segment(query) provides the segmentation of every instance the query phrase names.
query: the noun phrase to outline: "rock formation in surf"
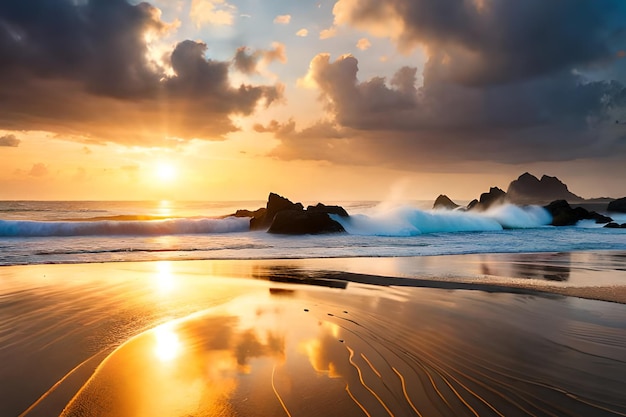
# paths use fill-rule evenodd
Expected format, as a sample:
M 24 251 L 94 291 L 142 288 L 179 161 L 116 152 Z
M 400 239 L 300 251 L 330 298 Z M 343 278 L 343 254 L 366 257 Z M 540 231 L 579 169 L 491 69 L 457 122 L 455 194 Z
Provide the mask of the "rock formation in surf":
M 309 205 L 307 208 L 307 212 L 320 212 L 330 214 L 334 214 L 338 215 L 342 217 L 349 217 L 349 215 L 343 207 L 335 205 L 325 205 L 321 203 L 316 204 L 318 205 L 313 206 Z
M 270 193 L 268 199 L 266 208 L 249 213 L 255 213 L 250 220 L 250 226 L 251 230 L 266 230 L 270 233 L 285 234 L 318 234 L 343 232 L 345 231 L 341 224 L 330 218 L 329 214 L 335 214 L 344 217 L 348 217 L 348 213 L 341 206 L 329 206 L 319 203 L 315 206 L 310 206 L 305 210 L 301 203 L 293 203 L 288 199 L 274 193 Z
M 609 217 L 598 213 L 594 211 L 589 211 L 582 207 L 578 207 L 572 208 L 568 202 L 564 200 L 556 200 L 543 207 L 549 211 L 553 218 L 552 225 L 557 226 L 563 226 L 574 225 L 581 220 L 593 220 L 598 224 L 610 223 L 613 220 Z
M 603 227 L 608 228 L 622 228 L 626 229 L 626 223 L 619 224 L 615 222 L 611 222 L 609 223 L 608 223 Z
M 300 203 L 292 203 L 290 200 L 272 192 L 269 195 L 265 210 L 260 212 L 251 219 L 250 224 L 251 230 L 267 230 L 270 226 L 276 214 L 281 211 L 286 210 L 302 211 L 304 206 Z
M 457 208 L 460 207 L 460 206 L 452 201 L 448 196 L 444 195 L 439 195 L 436 199 L 433 205 L 433 209 L 447 209 L 452 210 Z
M 305 234 L 313 234 L 332 233 L 345 232 L 344 228 L 339 223 L 332 219 L 327 213 L 319 211 L 297 210 L 283 210 L 276 213 L 267 233 L 286 234 L 298 235 Z
M 467 209 L 470 210 L 478 210 L 482 211 L 486 210 L 495 205 L 504 204 L 507 194 L 501 189 L 497 187 L 491 187 L 489 192 L 481 194 L 479 200 L 474 200 L 468 204 Z
M 613 212 L 626 213 L 626 197 L 625 197 L 612 201 L 608 204 L 607 210 L 610 212 Z

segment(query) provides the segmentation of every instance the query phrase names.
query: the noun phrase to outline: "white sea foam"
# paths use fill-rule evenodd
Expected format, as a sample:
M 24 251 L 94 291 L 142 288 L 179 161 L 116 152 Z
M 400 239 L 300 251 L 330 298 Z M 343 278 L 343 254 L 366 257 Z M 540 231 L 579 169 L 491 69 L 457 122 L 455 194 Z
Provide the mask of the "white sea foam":
M 455 210 L 422 210 L 407 206 L 379 209 L 370 214 L 356 214 L 347 219 L 336 216 L 332 217 L 341 223 L 348 233 L 356 235 L 391 236 L 412 236 L 429 233 L 495 231 L 506 229 L 517 229 L 541 227 L 551 222 L 551 215 L 544 208 L 536 206 L 520 207 L 512 205 L 503 205 L 491 209 L 485 212 L 471 212 Z
M 506 204 L 493 207 L 484 213 L 484 215 L 495 220 L 502 225 L 503 228 L 512 229 L 534 228 L 550 224 L 552 220 L 552 216 L 545 208 L 538 206 L 527 206 L 521 207 L 510 204 Z

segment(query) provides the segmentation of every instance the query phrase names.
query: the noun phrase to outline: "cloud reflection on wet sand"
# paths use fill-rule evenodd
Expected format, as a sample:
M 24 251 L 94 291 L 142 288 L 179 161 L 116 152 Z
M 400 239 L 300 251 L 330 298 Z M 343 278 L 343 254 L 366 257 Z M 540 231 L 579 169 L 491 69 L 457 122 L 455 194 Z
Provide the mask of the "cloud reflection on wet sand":
M 130 340 L 108 357 L 67 408 L 62 416 L 291 416 L 397 416 L 414 415 L 433 416 L 590 415 L 626 415 L 626 348 L 626 333 L 623 327 L 624 305 L 602 303 L 604 314 L 598 314 L 597 301 L 543 298 L 531 296 L 409 288 L 402 289 L 403 297 L 386 297 L 357 284 L 350 295 L 338 290 L 299 291 L 283 290 L 258 291 L 186 319 L 169 322 Z

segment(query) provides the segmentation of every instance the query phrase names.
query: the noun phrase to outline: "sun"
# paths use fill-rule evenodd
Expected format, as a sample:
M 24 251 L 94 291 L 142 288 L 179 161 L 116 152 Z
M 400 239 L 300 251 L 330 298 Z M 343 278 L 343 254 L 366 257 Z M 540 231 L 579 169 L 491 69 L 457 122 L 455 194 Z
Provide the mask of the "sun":
M 156 176 L 160 181 L 169 182 L 174 181 L 177 176 L 177 171 L 175 166 L 170 163 L 163 162 L 156 164 L 155 172 Z

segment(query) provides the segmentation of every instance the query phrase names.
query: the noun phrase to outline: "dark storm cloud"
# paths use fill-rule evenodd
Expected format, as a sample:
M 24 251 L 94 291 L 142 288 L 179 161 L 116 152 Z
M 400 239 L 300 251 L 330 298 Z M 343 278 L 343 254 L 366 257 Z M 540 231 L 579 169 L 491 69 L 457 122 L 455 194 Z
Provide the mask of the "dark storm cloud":
M 163 58 L 171 64 L 174 74 L 167 74 L 163 68 L 149 59 L 147 37 L 159 37 L 172 28 L 160 20 L 159 10 L 146 3 L 132 5 L 123 0 L 93 0 L 78 2 L 67 0 L 8 0 L 0 3 L 0 106 L 7 111 L 0 112 L 0 129 L 47 130 L 67 135 L 88 136 L 105 140 L 131 144 L 158 141 L 167 136 L 214 138 L 236 129 L 228 117 L 233 114 L 249 115 L 263 99 L 268 105 L 282 94 L 279 87 L 242 85 L 238 88 L 231 87 L 228 72 L 229 63 L 205 58 L 207 46 L 201 42 L 183 41 Z
M 416 88 L 416 69 L 405 67 L 396 72 L 389 83 L 385 78 L 377 77 L 361 82 L 357 80 L 358 60 L 351 56 L 344 56 L 331 63 L 328 55 L 322 54 L 317 56 L 312 62 L 309 76 L 315 81 L 341 125 L 358 129 L 412 130 L 417 129 L 465 129 L 520 128 L 554 123 L 582 127 L 592 121 L 600 122 L 608 117 L 608 112 L 625 104 L 625 89 L 620 83 L 607 81 L 585 82 L 582 77 L 569 73 L 564 73 L 554 77 L 541 77 L 522 82 L 496 85 L 484 88 L 470 87 L 453 83 L 425 80 L 423 87 Z
M 251 74 L 255 73 L 258 61 L 258 55 L 251 53 L 247 47 L 239 47 L 233 60 L 233 64 L 237 70 L 245 74 Z
M 419 45 L 425 48 L 428 59 L 424 68 L 401 67 L 391 79 L 380 77 L 359 81 L 359 63 L 354 56 L 343 56 L 333 62 L 328 54 L 320 54 L 312 60 L 307 78 L 317 85 L 330 116 L 334 117 L 338 128 L 351 132 L 353 154 L 336 153 L 341 141 L 319 138 L 318 149 L 302 142 L 297 134 L 284 135 L 274 154 L 286 158 L 308 155 L 317 160 L 323 152 L 331 161 L 347 158 L 406 166 L 464 160 L 487 160 L 510 163 L 568 160 L 589 157 L 606 157 L 626 152 L 623 145 L 626 129 L 618 120 L 626 120 L 626 90 L 621 82 L 625 77 L 620 52 L 626 43 L 626 2 L 610 0 L 589 1 L 439 0 L 393 0 L 386 2 L 371 0 L 339 0 L 334 9 L 337 24 L 349 24 L 376 34 L 391 36 L 404 50 Z M 418 75 L 422 75 L 423 85 L 417 85 Z
M 402 67 L 389 81 L 379 76 L 363 82 L 358 80 L 358 60 L 351 56 L 343 56 L 332 63 L 328 54 L 319 54 L 311 63 L 308 76 L 318 87 L 329 111 L 337 123 L 334 130 L 308 129 L 296 131 L 292 123 L 268 126 L 283 143 L 273 154 L 290 159 L 297 155 L 314 159 L 347 160 L 365 160 L 370 157 L 381 162 L 408 165 L 415 163 L 437 163 L 444 160 L 492 160 L 515 163 L 543 160 L 565 160 L 591 156 L 600 157 L 624 151 L 618 139 L 626 134 L 625 126 L 615 123 L 614 115 L 624 111 L 626 104 L 626 90 L 620 83 L 606 81 L 586 82 L 582 77 L 569 72 L 512 83 L 481 87 L 463 85 L 450 82 L 426 80 L 423 86 L 416 88 L 416 68 Z M 352 137 L 353 153 L 337 152 Z M 307 134 L 314 130 L 318 135 Z M 310 141 L 318 141 L 315 147 Z
M 274 48 L 267 50 L 260 49 L 260 50 L 253 51 L 249 48 L 243 47 L 238 48 L 234 58 L 233 59 L 233 66 L 242 73 L 250 75 L 258 72 L 257 65 L 262 61 L 267 64 L 277 60 L 282 63 L 286 63 L 287 59 L 284 45 L 280 43 L 274 43 Z
M 21 141 L 21 140 L 16 137 L 16 136 L 12 134 L 8 134 L 6 135 L 0 136 L 0 147 L 18 147 Z
M 490 84 L 534 77 L 582 65 L 594 65 L 600 61 L 613 59 L 624 46 L 625 36 L 626 4 L 621 0 L 579 0 L 557 1 L 533 0 L 518 1 L 512 0 L 393 0 L 382 2 L 375 0 L 340 0 L 335 7 L 336 20 L 368 30 L 376 27 L 396 39 L 400 47 L 405 49 L 424 44 L 431 57 L 426 71 L 428 76 L 442 78 L 465 84 Z
M 69 0 L 5 0 L 0 5 L 0 53 L 2 60 L 1 72 L 4 79 L 19 76 L 26 78 L 63 79 L 82 82 L 89 91 L 99 94 L 116 97 L 139 97 L 151 94 L 160 76 L 150 66 L 146 56 L 145 33 L 151 31 L 162 34 L 168 26 L 159 20 L 159 11 L 146 3 L 133 6 L 122 0 L 93 0 L 77 4 Z

